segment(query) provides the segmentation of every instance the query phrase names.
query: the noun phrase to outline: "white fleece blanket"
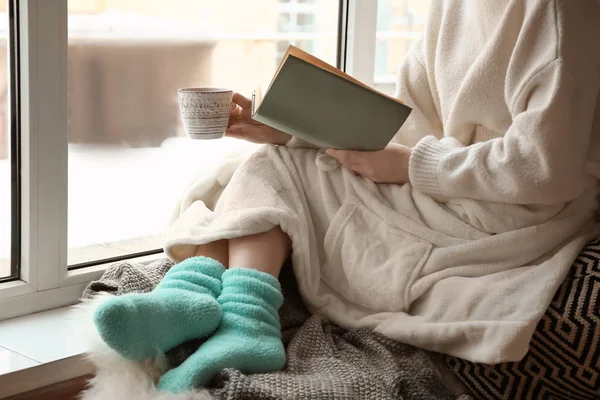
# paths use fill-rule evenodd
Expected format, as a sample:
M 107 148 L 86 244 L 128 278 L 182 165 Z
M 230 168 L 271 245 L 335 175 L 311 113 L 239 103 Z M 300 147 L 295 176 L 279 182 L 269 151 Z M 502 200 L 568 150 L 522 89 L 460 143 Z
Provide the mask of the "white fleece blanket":
M 218 240 L 263 232 L 279 225 L 292 239 L 292 260 L 301 295 L 311 311 L 320 313 L 345 328 L 370 328 L 400 342 L 478 362 L 491 364 L 519 360 L 526 354 L 531 335 L 581 248 L 598 232 L 590 213 L 580 211 L 593 209 L 595 193 L 590 190 L 577 200 L 564 206 L 526 207 L 461 199 L 439 202 L 407 185 L 379 185 L 348 172 L 321 150 L 264 146 L 247 158 L 243 156 L 230 159 L 197 181 L 184 196 L 167 235 L 165 251 L 175 262 L 194 255 L 196 246 Z

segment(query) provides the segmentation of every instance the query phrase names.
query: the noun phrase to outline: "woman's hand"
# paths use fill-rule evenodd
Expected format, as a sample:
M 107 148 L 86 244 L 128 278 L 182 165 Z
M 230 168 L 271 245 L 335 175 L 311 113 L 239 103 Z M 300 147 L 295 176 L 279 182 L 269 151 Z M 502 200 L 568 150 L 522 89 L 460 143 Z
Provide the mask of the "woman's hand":
M 255 143 L 262 144 L 268 144 L 285 145 L 292 137 L 287 134 L 256 121 L 251 118 L 251 100 L 238 93 L 234 93 L 232 101 L 233 103 L 229 123 L 225 135 L 231 137 L 242 139 Z
M 368 152 L 359 151 L 337 150 L 329 149 L 327 153 L 338 160 L 344 167 L 359 175 L 367 178 L 377 183 L 388 183 L 403 184 L 409 182 L 409 161 L 412 149 L 406 146 L 398 144 L 389 144 L 384 150 Z

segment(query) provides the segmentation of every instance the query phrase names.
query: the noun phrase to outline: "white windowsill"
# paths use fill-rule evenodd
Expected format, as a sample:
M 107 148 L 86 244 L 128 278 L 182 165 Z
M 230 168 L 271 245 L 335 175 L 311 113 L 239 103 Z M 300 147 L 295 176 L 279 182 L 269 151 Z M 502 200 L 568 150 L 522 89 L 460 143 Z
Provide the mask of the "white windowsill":
M 116 263 L 110 262 L 68 272 L 64 278 L 62 287 L 37 292 L 33 289 L 26 282 L 20 281 L 9 282 L 0 284 L 0 330 L 2 326 L 2 321 L 38 312 L 55 309 L 78 303 L 85 288 L 90 282 L 101 277 L 105 270 Z M 159 259 L 165 258 L 164 252 L 156 254 L 132 258 L 125 260 L 133 263 L 148 264 Z M 0 359 L 0 376 L 2 361 Z M 0 348 L 2 343 L 0 339 Z
M 58 298 L 54 299 L 47 293 L 41 292 L 5 299 L 14 303 L 3 303 L 0 298 L 0 399 L 85 375 L 92 374 L 95 367 L 85 359 L 85 340 L 76 329 L 73 316 L 73 306 L 57 306 L 52 304 L 73 304 L 79 301 L 83 290 L 90 280 L 97 279 L 114 263 L 108 263 L 69 272 L 65 281 L 73 285 L 56 289 Z M 11 315 L 9 311 L 1 311 L 3 306 L 14 311 L 18 307 L 26 311 L 30 307 L 40 308 L 44 306 L 31 304 L 42 301 L 49 310 L 8 319 L 1 320 L 3 314 Z M 164 257 L 163 253 L 128 259 L 132 262 L 147 264 Z M 19 286 L 18 282 L 4 283 L 5 287 L 12 285 Z
M 78 339 L 71 318 L 72 307 L 65 307 L 0 322 L 0 399 L 81 376 L 93 373 L 95 368 L 85 359 L 85 346 L 82 341 Z

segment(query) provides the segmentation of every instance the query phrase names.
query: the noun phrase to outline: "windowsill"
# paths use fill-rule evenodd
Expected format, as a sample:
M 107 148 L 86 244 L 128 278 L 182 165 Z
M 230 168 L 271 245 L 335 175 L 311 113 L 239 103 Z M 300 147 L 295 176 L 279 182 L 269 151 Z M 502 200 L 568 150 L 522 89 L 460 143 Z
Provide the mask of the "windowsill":
M 85 357 L 85 341 L 76 330 L 73 318 L 73 306 L 62 306 L 66 304 L 74 304 L 79 302 L 83 290 L 90 280 L 97 279 L 113 262 L 68 272 L 65 283 L 72 285 L 43 292 L 32 293 L 0 300 L 0 399 L 51 385 L 94 373 L 94 367 Z M 150 263 L 165 255 L 161 253 L 134 258 L 128 261 L 140 263 Z M 1 284 L 2 289 L 19 289 L 25 282 L 17 281 Z M 44 308 L 49 310 L 12 318 L 11 315 L 28 313 Z M 4 314 L 8 319 L 1 320 Z
M 71 320 L 71 306 L 56 309 L 0 322 L 0 398 L 2 398 L 93 373 L 94 368 L 85 358 L 85 345 L 76 337 Z
M 106 269 L 115 264 L 114 261 L 84 268 L 69 271 L 64 278 L 62 286 L 37 292 L 25 282 L 19 281 L 0 283 L 0 330 L 2 326 L 2 321 L 38 312 L 55 309 L 78 303 L 85 288 L 89 282 L 100 278 Z M 164 252 L 132 258 L 128 258 L 127 261 L 135 263 L 147 264 L 165 257 Z M 0 375 L 2 375 L 2 359 L 0 359 Z M 0 348 L 4 345 L 0 339 Z

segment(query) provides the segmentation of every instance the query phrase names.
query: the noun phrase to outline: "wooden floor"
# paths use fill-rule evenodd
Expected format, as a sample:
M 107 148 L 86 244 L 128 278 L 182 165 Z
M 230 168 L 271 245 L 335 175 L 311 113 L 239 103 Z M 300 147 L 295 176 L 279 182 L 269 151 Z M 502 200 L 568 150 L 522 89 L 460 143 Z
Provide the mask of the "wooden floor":
M 93 376 L 82 376 L 84 377 L 77 378 L 25 393 L 6 398 L 5 400 L 76 400 L 78 394 L 85 388 L 87 381 Z

